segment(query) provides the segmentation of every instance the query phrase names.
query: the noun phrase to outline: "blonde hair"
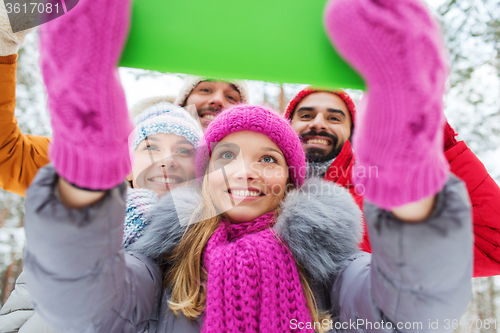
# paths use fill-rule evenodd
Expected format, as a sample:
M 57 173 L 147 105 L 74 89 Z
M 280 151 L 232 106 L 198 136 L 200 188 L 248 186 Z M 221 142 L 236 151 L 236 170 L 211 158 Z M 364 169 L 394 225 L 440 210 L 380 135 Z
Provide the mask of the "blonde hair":
M 164 284 L 172 287 L 171 298 L 168 305 L 175 315 L 179 315 L 179 311 L 189 320 L 194 321 L 204 312 L 206 303 L 206 284 L 207 272 L 203 269 L 202 260 L 203 251 L 208 241 L 219 225 L 221 218 L 217 213 L 210 196 L 208 188 L 208 169 L 203 180 L 201 196 L 202 202 L 193 215 L 179 245 L 169 254 L 164 259 L 168 262 L 173 262 L 165 276 Z M 320 323 L 326 319 L 330 319 L 330 315 L 319 311 L 305 272 L 299 263 L 295 260 L 301 283 L 313 323 Z M 321 324 L 317 332 L 324 332 Z M 279 215 L 280 210 L 276 210 L 275 218 Z

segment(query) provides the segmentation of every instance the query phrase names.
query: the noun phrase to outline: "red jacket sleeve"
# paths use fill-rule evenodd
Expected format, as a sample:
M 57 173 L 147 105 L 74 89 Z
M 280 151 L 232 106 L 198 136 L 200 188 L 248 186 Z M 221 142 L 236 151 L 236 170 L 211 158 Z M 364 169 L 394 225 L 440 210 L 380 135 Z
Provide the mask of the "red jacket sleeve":
M 448 160 L 452 172 L 466 183 L 473 208 L 473 227 L 475 236 L 474 253 L 474 277 L 479 277 L 496 275 L 500 274 L 500 188 L 490 176 L 482 163 L 462 140 L 445 151 L 445 155 Z

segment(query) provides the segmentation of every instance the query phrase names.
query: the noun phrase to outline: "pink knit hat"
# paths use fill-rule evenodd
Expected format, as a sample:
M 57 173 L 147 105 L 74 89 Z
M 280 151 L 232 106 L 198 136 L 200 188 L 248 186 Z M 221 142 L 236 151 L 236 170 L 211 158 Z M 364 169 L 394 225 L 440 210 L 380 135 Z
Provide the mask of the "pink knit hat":
M 242 131 L 251 131 L 264 134 L 270 139 L 280 148 L 284 155 L 289 169 L 290 182 L 299 188 L 304 182 L 306 170 L 305 155 L 302 148 L 300 139 L 288 122 L 276 113 L 266 108 L 260 106 L 242 105 L 238 105 L 221 112 L 209 125 L 204 134 L 205 144 L 200 144 L 197 154 L 196 161 L 196 171 L 198 180 L 201 183 L 209 161 L 211 153 L 211 149 L 226 136 L 232 133 Z

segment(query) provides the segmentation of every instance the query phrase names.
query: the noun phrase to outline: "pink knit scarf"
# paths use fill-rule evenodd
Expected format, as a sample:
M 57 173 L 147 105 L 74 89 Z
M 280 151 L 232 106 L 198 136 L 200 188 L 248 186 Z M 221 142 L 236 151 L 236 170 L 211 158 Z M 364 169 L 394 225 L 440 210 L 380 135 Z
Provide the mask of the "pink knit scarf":
M 208 271 L 207 282 L 207 302 L 202 332 L 297 332 L 301 330 L 291 328 L 291 320 L 304 323 L 312 322 L 293 256 L 287 246 L 279 240 L 270 227 L 275 223 L 272 211 L 250 222 L 235 224 L 223 220 L 208 242 L 204 256 L 205 267 Z M 303 330 L 309 332 L 314 330 Z

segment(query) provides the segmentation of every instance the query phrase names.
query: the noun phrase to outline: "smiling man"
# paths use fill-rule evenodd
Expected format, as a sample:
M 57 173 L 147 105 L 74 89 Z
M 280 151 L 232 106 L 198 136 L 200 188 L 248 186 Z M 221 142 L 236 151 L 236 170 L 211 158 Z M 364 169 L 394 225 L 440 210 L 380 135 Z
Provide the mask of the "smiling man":
M 346 140 L 348 140 L 351 134 L 352 120 L 349 111 L 345 102 L 339 95 L 327 92 L 316 92 L 305 97 L 297 106 L 292 118 L 292 126 L 296 132 L 301 134 L 308 159 L 313 162 L 321 162 L 335 158 L 340 152 Z
M 307 173 L 308 177 L 317 176 L 323 177 L 326 173 L 336 158 L 342 152 L 344 145 L 349 139 L 352 133 L 353 125 L 353 116 L 355 113 L 355 106 L 348 94 L 342 91 L 324 91 L 312 88 L 307 88 L 298 93 L 289 104 L 285 112 L 284 116 L 289 119 L 295 132 L 301 136 L 308 163 L 308 168 Z M 348 165 L 338 165 L 338 171 L 347 170 Z
M 184 106 L 195 105 L 203 130 L 205 130 L 208 125 L 217 115 L 223 109 L 234 104 L 247 103 L 248 99 L 248 90 L 244 81 L 233 81 L 229 82 L 213 80 L 197 76 L 188 76 L 185 80 L 182 88 L 175 101 L 175 104 L 184 107 Z

